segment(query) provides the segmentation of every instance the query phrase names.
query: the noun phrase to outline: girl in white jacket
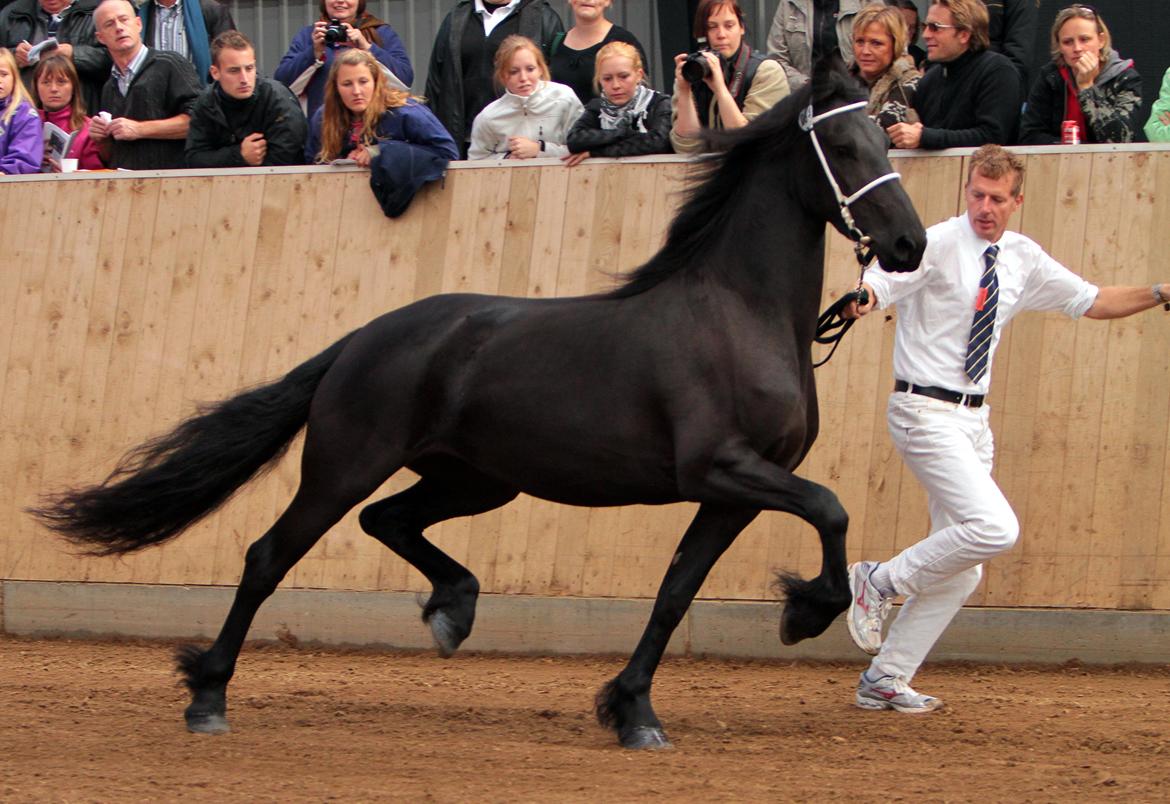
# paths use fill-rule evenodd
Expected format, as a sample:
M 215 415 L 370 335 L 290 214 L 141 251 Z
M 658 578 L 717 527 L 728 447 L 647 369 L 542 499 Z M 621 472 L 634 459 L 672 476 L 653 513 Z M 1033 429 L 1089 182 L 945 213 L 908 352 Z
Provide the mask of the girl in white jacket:
M 495 56 L 495 79 L 505 90 L 504 95 L 484 108 L 474 119 L 468 159 L 504 158 L 519 159 L 556 156 L 564 159 L 570 156 L 566 143 L 568 132 L 584 109 L 572 88 L 550 81 L 550 73 L 540 49 L 532 40 L 520 35 L 511 35 L 504 39 Z

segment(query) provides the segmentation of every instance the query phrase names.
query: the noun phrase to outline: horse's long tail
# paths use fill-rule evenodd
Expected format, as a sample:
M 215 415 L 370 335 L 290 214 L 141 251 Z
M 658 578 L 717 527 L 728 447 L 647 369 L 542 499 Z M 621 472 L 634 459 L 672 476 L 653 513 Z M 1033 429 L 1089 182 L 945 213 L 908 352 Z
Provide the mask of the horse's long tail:
M 234 492 L 275 462 L 307 421 L 310 403 L 320 382 L 351 337 L 351 333 L 275 382 L 251 389 L 226 400 L 200 406 L 197 413 L 167 433 L 154 438 L 128 452 L 105 481 L 96 485 L 49 496 L 30 512 L 48 527 L 94 555 L 126 554 L 171 539 L 225 503 Z

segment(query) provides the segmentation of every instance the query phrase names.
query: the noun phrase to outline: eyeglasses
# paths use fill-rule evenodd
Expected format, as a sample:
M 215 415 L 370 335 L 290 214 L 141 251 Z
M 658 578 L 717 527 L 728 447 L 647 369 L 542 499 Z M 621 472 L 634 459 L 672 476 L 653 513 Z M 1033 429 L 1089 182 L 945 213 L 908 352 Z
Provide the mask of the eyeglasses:
M 923 24 L 924 29 L 937 34 L 940 30 L 947 29 L 956 29 L 960 26 L 938 23 L 939 22 L 928 21 Z

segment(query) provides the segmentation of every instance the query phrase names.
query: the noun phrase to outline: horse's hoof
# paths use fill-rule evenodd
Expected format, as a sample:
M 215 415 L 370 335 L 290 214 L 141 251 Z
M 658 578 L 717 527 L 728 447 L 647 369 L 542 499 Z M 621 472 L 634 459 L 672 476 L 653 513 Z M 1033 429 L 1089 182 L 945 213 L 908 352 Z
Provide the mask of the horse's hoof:
M 799 632 L 795 625 L 794 618 L 791 613 L 791 607 L 786 606 L 783 612 L 780 625 L 779 634 L 782 644 L 789 646 L 796 644 L 804 639 L 805 635 Z
M 642 726 L 631 729 L 621 735 L 620 741 L 623 748 L 635 750 L 659 750 L 672 749 L 673 745 L 667 738 L 663 730 L 659 728 Z
M 441 657 L 448 658 L 456 652 L 463 639 L 458 634 L 454 621 L 442 610 L 438 610 L 429 618 L 428 623 L 437 649 Z
M 217 714 L 188 715 L 186 722 L 188 730 L 193 733 L 215 735 L 229 733 L 231 729 L 226 718 Z

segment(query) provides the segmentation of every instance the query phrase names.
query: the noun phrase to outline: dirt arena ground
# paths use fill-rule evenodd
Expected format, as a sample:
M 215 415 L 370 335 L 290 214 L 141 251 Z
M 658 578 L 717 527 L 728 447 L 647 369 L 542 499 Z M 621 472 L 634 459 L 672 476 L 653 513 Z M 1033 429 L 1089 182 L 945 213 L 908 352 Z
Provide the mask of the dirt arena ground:
M 592 720 L 591 705 L 595 690 L 621 667 L 622 659 L 466 655 L 444 661 L 431 655 L 332 650 L 282 645 L 248 646 L 228 695 L 233 733 L 218 738 L 187 734 L 180 717 L 187 698 L 171 673 L 170 644 L 49 641 L 0 637 L 0 800 L 7 802 L 208 801 L 706 801 L 1165 801 L 1170 780 L 1170 668 L 927 666 L 917 686 L 947 700 L 947 709 L 927 717 L 865 712 L 851 706 L 852 686 L 862 664 L 789 664 L 680 659 L 665 662 L 657 677 L 654 703 L 676 748 L 661 752 L 625 752 Z

